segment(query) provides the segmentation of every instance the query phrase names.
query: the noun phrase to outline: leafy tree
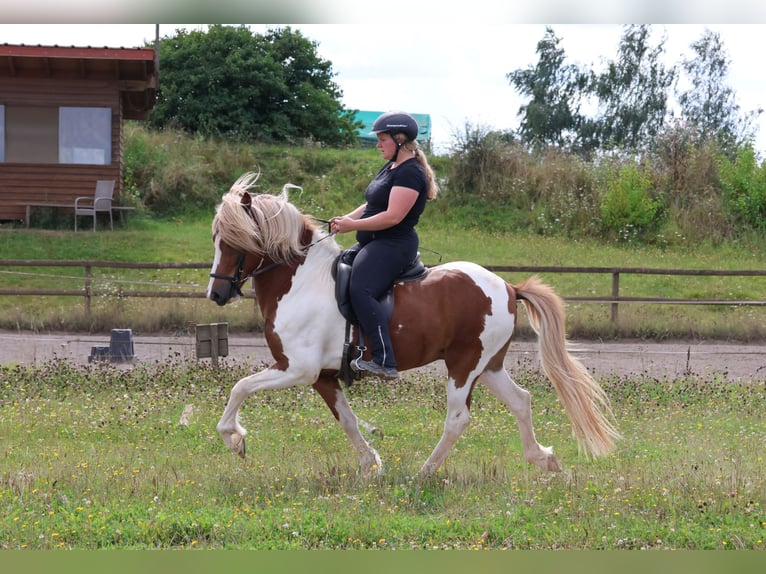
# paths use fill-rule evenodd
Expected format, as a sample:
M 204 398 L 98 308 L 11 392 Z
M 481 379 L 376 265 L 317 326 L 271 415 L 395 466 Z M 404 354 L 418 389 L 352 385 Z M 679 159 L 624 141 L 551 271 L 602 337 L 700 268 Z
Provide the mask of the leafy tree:
M 293 142 L 309 139 L 332 145 L 355 143 L 357 125 L 352 111 L 345 110 L 339 101 L 343 93 L 334 82 L 331 63 L 318 57 L 315 43 L 289 27 L 273 29 L 264 34 L 255 34 L 246 26 L 211 25 L 206 32 L 177 30 L 175 36 L 160 39 L 160 84 L 157 103 L 149 118 L 149 125 L 155 128 L 170 126 L 207 136 L 221 136 L 236 140 L 281 141 Z
M 522 117 L 519 129 L 521 140 L 525 143 L 537 148 L 550 145 L 567 148 L 572 146 L 576 137 L 580 117 L 579 113 L 578 96 L 584 86 L 584 77 L 576 66 L 565 64 L 565 51 L 560 46 L 560 40 L 551 27 L 547 27 L 543 38 L 538 42 L 536 51 L 540 58 L 536 65 L 514 71 L 505 75 L 511 84 L 521 95 L 530 97 L 530 101 L 520 107 L 518 115 Z
M 667 112 L 668 92 L 676 77 L 675 67 L 667 70 L 660 60 L 664 50 L 665 37 L 653 48 L 649 42 L 651 28 L 647 25 L 630 25 L 625 27 L 618 49 L 618 60 L 609 62 L 605 71 L 595 76 L 591 90 L 597 96 L 602 111 L 598 120 L 597 134 L 602 148 L 614 147 L 632 149 L 638 149 L 661 131 Z
M 727 83 L 730 60 L 723 45 L 719 34 L 706 29 L 701 38 L 690 46 L 693 52 L 692 56 L 683 59 L 682 66 L 691 86 L 678 96 L 682 119 L 696 134 L 696 144 L 712 138 L 726 151 L 732 153 L 747 141 L 752 139 L 754 135 L 753 121 L 757 115 L 761 113 L 761 109 L 741 116 L 734 91 Z

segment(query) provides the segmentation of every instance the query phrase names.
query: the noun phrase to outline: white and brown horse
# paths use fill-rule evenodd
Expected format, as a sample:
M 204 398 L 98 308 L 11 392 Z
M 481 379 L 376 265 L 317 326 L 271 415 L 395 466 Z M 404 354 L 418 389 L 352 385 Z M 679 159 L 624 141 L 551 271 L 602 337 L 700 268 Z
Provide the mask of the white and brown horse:
M 439 468 L 469 422 L 471 395 L 475 384 L 482 383 L 507 406 L 517 419 L 526 460 L 545 470 L 557 471 L 562 469 L 552 450 L 537 443 L 532 425 L 530 393 L 516 385 L 502 366 L 516 322 L 517 301 L 522 301 L 538 337 L 541 365 L 555 388 L 572 425 L 573 434 L 584 454 L 598 456 L 610 452 L 618 435 L 607 417 L 610 403 L 599 385 L 566 349 L 563 301 L 535 276 L 513 286 L 479 265 L 467 262 L 453 262 L 432 267 L 423 279 L 394 285 L 395 306 L 391 320 L 392 339 L 400 372 L 442 359 L 447 369 L 447 412 L 442 437 L 419 473 L 427 476 Z M 245 457 L 245 431 L 237 414 L 245 398 L 257 391 L 280 389 L 309 384 L 321 395 L 351 441 L 364 474 L 383 471 L 380 457 L 364 438 L 338 379 L 342 359 L 346 323 L 337 306 L 331 267 L 342 250 L 338 242 L 289 202 L 286 189 L 278 195 L 248 193 L 258 175 L 245 173 L 224 196 L 212 223 L 215 256 L 206 296 L 222 306 L 239 295 L 242 284 L 251 277 L 264 322 L 265 338 L 275 361 L 270 367 L 236 382 L 217 428 L 231 452 Z

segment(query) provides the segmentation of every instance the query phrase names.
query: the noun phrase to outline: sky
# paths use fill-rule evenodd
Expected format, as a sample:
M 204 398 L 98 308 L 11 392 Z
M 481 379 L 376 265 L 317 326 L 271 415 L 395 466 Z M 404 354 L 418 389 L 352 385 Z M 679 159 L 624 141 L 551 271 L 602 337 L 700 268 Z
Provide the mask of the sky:
M 519 124 L 518 108 L 525 103 L 507 81 L 507 73 L 535 65 L 537 61 L 536 46 L 545 33 L 545 24 L 508 23 L 458 24 L 453 21 L 432 23 L 410 17 L 407 21 L 406 34 L 376 30 L 374 25 L 366 22 L 339 24 L 285 24 L 301 31 L 305 37 L 316 42 L 318 56 L 331 62 L 336 82 L 343 93 L 342 103 L 346 108 L 376 111 L 402 110 L 431 116 L 433 148 L 438 152 L 447 151 L 467 126 L 506 130 L 516 129 Z M 692 55 L 690 44 L 701 37 L 706 28 L 719 33 L 730 60 L 728 83 L 734 90 L 743 113 L 766 107 L 766 74 L 761 73 L 763 56 L 766 52 L 766 23 L 746 24 L 652 24 L 653 43 L 666 36 L 666 65 L 679 65 L 683 57 Z M 0 23 L 0 43 L 37 45 L 136 47 L 155 40 L 156 24 L 8 24 Z M 551 24 L 569 62 L 599 70 L 605 61 L 614 59 L 623 30 L 621 24 Z M 760 115 L 756 150 L 766 156 L 766 112 Z M 199 29 L 201 24 L 159 24 L 160 37 L 172 36 L 178 28 Z M 279 24 L 252 24 L 253 31 L 261 33 Z

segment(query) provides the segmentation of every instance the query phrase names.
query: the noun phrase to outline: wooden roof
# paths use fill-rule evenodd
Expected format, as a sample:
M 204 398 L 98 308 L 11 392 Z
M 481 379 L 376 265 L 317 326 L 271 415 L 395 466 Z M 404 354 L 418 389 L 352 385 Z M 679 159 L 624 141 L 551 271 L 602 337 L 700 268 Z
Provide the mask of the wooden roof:
M 158 84 L 158 66 L 153 48 L 68 47 L 56 46 L 0 44 L 0 80 L 4 78 L 26 78 L 104 80 L 115 82 L 118 86 L 123 106 L 123 118 L 128 119 L 145 119 L 155 103 Z

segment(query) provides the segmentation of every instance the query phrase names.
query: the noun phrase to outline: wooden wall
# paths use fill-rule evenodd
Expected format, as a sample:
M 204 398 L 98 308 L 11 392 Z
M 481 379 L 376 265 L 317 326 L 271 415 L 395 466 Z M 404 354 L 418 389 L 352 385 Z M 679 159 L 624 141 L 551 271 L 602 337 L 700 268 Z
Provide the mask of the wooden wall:
M 1 77 L 0 82 L 0 104 L 49 107 L 68 106 L 107 107 L 112 108 L 112 162 L 108 165 L 21 163 L 0 163 L 0 220 L 19 220 L 25 217 L 25 207 L 16 204 L 25 201 L 60 203 L 74 203 L 75 197 L 93 195 L 97 179 L 112 179 L 116 180 L 115 197 L 118 202 L 122 189 L 122 114 L 118 84 L 107 80 L 88 80 L 53 78 L 33 79 Z

